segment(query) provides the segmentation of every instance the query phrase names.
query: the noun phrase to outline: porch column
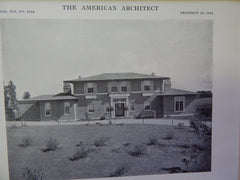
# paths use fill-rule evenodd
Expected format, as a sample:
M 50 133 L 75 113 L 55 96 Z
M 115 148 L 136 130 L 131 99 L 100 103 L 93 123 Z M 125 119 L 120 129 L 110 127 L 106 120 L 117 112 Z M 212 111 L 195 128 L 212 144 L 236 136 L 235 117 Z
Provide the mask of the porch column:
M 74 119 L 76 122 L 77 119 L 77 114 L 76 113 L 77 107 L 75 102 L 74 107 Z

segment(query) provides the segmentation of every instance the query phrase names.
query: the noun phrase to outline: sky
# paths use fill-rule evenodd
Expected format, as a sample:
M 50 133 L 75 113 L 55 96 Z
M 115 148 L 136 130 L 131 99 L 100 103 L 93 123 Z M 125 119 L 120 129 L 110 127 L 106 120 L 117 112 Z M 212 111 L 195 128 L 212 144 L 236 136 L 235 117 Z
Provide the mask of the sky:
M 17 98 L 21 100 L 24 91 L 29 91 L 32 97 L 45 94 L 54 94 L 62 92 L 63 82 L 65 80 L 75 79 L 79 76 L 85 77 L 102 73 L 127 72 L 132 72 L 150 74 L 153 72 L 160 76 L 166 76 L 171 77 L 172 87 L 182 89 L 193 91 L 202 90 L 212 90 L 212 20 L 76 20 L 70 20 L 24 19 L 8 19 L 0 21 L 2 40 L 3 76 L 5 85 L 11 79 L 16 86 Z

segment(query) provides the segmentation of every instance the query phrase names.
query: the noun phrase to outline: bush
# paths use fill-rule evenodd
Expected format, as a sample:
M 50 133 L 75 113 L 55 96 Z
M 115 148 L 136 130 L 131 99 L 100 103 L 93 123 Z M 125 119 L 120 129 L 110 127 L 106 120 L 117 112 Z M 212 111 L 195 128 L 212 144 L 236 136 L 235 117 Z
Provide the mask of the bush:
M 167 132 L 166 136 L 162 139 L 165 139 L 167 140 L 174 139 L 175 135 L 174 131 L 171 131 Z
M 208 127 L 208 126 L 204 124 L 200 121 L 195 119 L 191 119 L 190 124 L 190 126 L 194 129 L 195 133 L 199 136 L 200 140 L 202 138 L 206 138 L 206 137 L 211 135 L 211 133 L 212 129 Z
M 122 167 L 120 167 L 114 171 L 114 172 L 110 174 L 110 177 L 119 177 L 123 175 L 126 171 L 126 169 L 123 165 Z
M 110 151 L 116 153 L 120 153 L 121 152 L 121 148 L 119 147 L 115 147 Z
M 56 139 L 54 139 L 50 138 L 49 141 L 48 141 L 45 149 L 42 149 L 43 152 L 54 151 L 57 149 L 59 144 Z
M 22 176 L 24 180 L 44 180 L 45 178 L 45 176 L 41 168 L 39 169 L 34 169 L 26 167 L 26 169 L 25 167 L 22 171 Z
M 124 143 L 123 146 L 126 147 L 130 146 L 132 144 L 128 142 L 126 143 Z
M 147 143 L 145 144 L 150 145 L 157 145 L 158 143 L 158 141 L 156 137 L 151 137 L 153 138 L 149 138 Z
M 82 146 L 82 148 L 77 151 L 77 152 L 73 154 L 73 156 L 68 159 L 71 161 L 75 161 L 81 159 L 86 158 L 88 154 L 88 150 L 87 152 Z
M 178 128 L 182 128 L 180 129 L 184 128 L 184 123 L 178 123 Z
M 105 144 L 108 139 L 107 137 L 100 137 L 100 138 L 95 140 L 94 142 L 94 146 L 98 147 L 107 145 Z
M 22 144 L 18 145 L 22 147 L 27 147 L 32 145 L 33 143 L 33 142 L 32 138 L 28 137 L 26 137 L 22 140 Z
M 109 112 L 113 111 L 113 107 L 107 107 L 107 112 Z
M 80 142 L 74 146 L 80 147 L 78 146 L 83 146 L 83 142 L 82 141 L 78 141 Z
M 134 149 L 133 151 L 129 151 L 128 154 L 132 156 L 138 157 L 143 156 L 146 152 L 146 147 L 143 145 L 136 145 L 135 144 Z
M 100 120 L 105 120 L 106 119 L 103 115 L 102 117 L 101 115 Z
M 182 161 L 185 165 L 187 173 L 188 172 L 195 172 L 206 171 L 210 171 L 211 169 L 211 140 L 209 139 L 200 139 L 198 144 L 191 144 L 189 145 L 189 149 L 184 151 L 184 156 L 186 157 L 182 159 Z

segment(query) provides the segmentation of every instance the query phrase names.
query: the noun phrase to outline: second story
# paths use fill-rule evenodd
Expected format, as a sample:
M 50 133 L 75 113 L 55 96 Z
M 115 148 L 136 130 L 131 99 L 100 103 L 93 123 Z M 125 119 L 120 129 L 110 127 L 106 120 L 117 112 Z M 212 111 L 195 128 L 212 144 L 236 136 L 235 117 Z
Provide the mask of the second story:
M 148 93 L 156 92 L 160 93 L 171 88 L 171 83 L 169 77 L 164 77 L 155 75 L 154 73 L 150 74 L 128 73 L 106 73 L 87 77 L 80 77 L 77 79 L 64 81 L 65 84 L 69 83 L 72 84 L 72 93 L 75 95 L 87 95 L 108 94 L 131 93 Z

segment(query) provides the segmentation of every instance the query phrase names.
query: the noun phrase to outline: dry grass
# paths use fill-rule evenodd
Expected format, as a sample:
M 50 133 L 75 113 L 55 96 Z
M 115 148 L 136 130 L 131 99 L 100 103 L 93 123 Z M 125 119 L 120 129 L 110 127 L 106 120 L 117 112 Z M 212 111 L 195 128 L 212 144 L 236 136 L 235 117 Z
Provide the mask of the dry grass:
M 22 139 L 22 143 L 17 146 L 24 147 L 32 146 L 33 142 L 33 139 L 31 137 L 27 136 L 28 137 L 25 137 Z
M 211 151 L 208 149 L 205 151 L 198 149 L 209 145 L 198 144 L 199 137 L 188 128 L 180 129 L 176 129 L 171 126 L 139 124 L 135 125 L 131 124 L 127 125 L 125 124 L 121 126 L 101 126 L 97 125 L 81 126 L 49 126 L 10 128 L 7 129 L 10 176 L 11 180 L 18 180 L 25 179 L 21 176 L 23 167 L 28 167 L 31 169 L 38 169 L 44 166 L 44 174 L 49 179 L 55 180 L 62 179 L 93 178 L 115 176 L 122 176 L 140 175 L 170 173 L 162 168 L 178 167 L 183 171 L 209 171 L 211 163 L 205 160 L 211 158 Z M 19 147 L 18 144 L 21 143 L 23 138 L 29 136 L 34 141 L 34 145 L 24 148 Z M 173 132 L 175 138 L 168 140 L 163 140 L 156 145 L 148 145 L 145 143 L 155 144 L 155 138 L 158 140 L 165 136 L 169 132 Z M 61 144 L 61 148 L 57 148 L 57 150 L 46 153 L 42 153 L 39 149 L 43 148 L 52 149 L 48 147 L 59 147 L 58 144 Z M 190 161 L 188 166 L 183 162 L 183 158 Z M 51 145 L 47 145 L 49 141 L 49 137 L 52 137 Z M 189 159 L 193 155 L 198 155 L 198 158 Z M 195 162 L 195 159 L 197 163 L 194 168 L 190 164 Z M 187 145 L 196 143 L 196 147 Z M 99 147 L 99 142 L 105 144 Z M 205 162 L 204 165 L 199 165 L 200 162 Z M 97 141 L 98 147 L 93 144 Z M 76 159 L 72 162 L 69 158 Z M 128 166 L 121 166 L 124 164 L 128 164 Z M 154 140 L 149 140 L 150 136 Z
M 45 180 L 46 178 L 43 172 L 42 168 L 37 169 L 33 169 L 28 167 L 26 167 L 22 169 L 22 178 L 25 180 Z

